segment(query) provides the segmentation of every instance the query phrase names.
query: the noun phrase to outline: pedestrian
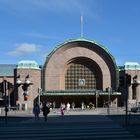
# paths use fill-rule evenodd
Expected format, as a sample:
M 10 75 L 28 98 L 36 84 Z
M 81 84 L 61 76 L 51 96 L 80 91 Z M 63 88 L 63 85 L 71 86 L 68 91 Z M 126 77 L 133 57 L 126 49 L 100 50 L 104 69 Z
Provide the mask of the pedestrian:
M 35 117 L 35 120 L 39 120 L 40 108 L 40 106 L 36 103 L 33 109 L 33 113 Z
M 53 109 L 55 109 L 56 104 L 54 100 L 53 103 Z
M 44 120 L 47 121 L 47 117 L 50 111 L 50 108 L 45 104 L 43 104 L 42 110 L 43 112 Z
M 70 103 L 68 102 L 66 106 L 66 108 L 67 114 L 69 112 L 70 108 Z
M 72 107 L 73 111 L 75 107 L 75 103 L 73 102 L 72 102 Z
M 20 110 L 20 104 L 18 102 L 17 106 L 17 110 Z
M 81 108 L 83 111 L 84 107 L 84 102 L 82 102 L 81 104 Z
M 64 110 L 61 106 L 61 115 L 64 116 Z
M 61 115 L 64 116 L 65 104 L 61 104 Z

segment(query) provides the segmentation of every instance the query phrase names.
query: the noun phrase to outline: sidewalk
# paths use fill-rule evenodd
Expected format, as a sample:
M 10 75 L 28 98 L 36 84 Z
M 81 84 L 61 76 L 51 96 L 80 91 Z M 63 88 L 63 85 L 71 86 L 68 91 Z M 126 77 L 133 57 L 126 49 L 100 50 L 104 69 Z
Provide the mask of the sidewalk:
M 112 115 L 116 115 L 121 114 L 121 115 L 125 114 L 124 108 L 110 108 L 109 112 L 108 109 L 109 108 L 103 108 L 87 109 L 82 110 L 79 108 L 74 109 L 76 110 L 72 110 L 72 109 L 68 112 L 65 111 L 65 113 L 64 111 L 65 115 L 110 115 L 108 114 Z M 8 112 L 7 115 L 9 116 L 13 116 L 17 117 L 15 116 L 29 117 L 33 116 L 32 110 L 22 111 L 16 111 L 16 110 L 14 111 L 12 110 Z M 49 114 L 50 115 L 61 115 L 60 109 L 59 108 L 57 109 L 51 110 Z M 0 112 L 1 116 L 5 116 L 5 112 L 4 110 Z M 42 115 L 42 112 L 39 114 Z

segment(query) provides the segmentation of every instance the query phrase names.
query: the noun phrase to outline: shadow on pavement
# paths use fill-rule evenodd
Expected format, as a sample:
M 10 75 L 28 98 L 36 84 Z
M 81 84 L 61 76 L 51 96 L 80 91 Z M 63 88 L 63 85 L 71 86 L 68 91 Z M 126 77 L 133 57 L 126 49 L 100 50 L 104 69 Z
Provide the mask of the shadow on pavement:
M 126 116 L 124 115 L 109 115 L 108 117 L 112 120 L 120 125 L 133 134 L 140 139 L 140 114 L 130 114 L 132 115 L 128 115 L 128 121 L 127 126 L 125 122 Z

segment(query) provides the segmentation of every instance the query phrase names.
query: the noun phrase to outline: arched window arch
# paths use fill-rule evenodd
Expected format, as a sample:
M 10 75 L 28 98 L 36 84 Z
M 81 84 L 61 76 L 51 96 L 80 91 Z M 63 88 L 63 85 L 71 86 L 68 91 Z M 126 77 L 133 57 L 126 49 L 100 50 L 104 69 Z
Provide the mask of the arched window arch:
M 67 68 L 65 76 L 65 89 L 99 89 L 99 88 L 101 89 L 102 78 L 101 74 L 102 76 L 101 72 L 97 66 L 93 61 L 91 63 L 91 60 L 87 58 L 86 58 L 78 57 L 80 58 L 75 58 L 75 59 L 70 61 Z

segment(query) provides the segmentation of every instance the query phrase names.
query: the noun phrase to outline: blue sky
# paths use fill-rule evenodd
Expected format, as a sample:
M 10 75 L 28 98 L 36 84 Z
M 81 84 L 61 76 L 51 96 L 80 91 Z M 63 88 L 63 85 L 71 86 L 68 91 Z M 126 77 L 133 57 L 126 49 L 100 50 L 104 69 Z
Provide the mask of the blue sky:
M 84 24 L 83 31 L 84 37 L 87 39 L 94 40 L 108 48 L 109 52 L 114 56 L 118 65 L 123 65 L 127 61 L 131 61 L 140 63 L 140 53 L 139 49 L 140 33 L 140 0 L 0 0 L 0 64 L 17 64 L 21 60 L 33 60 L 37 61 L 41 66 L 45 61 L 45 57 L 58 45 L 62 43 L 68 39 L 75 39 L 80 37 L 80 17 L 82 12 L 84 19 L 83 26 Z

